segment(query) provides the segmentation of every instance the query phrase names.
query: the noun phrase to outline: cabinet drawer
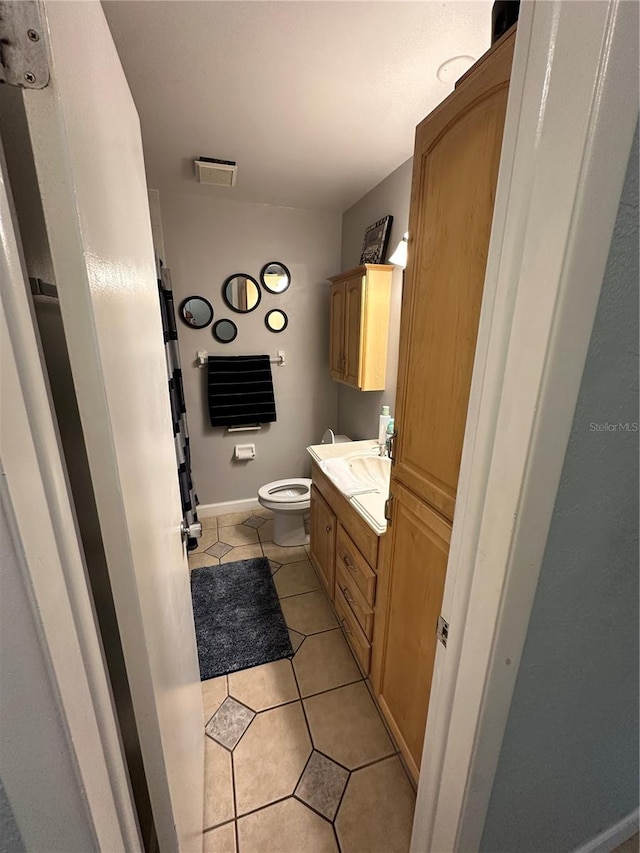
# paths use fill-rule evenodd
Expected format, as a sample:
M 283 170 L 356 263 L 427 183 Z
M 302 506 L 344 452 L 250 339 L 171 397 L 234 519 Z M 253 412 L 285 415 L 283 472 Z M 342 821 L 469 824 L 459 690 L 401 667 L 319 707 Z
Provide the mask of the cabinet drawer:
M 336 584 L 334 605 L 341 625 L 344 631 L 348 641 L 365 676 L 369 675 L 371 654 L 371 646 L 344 597 L 341 588 Z
M 373 607 L 375 600 L 376 575 L 351 539 L 342 525 L 338 524 L 336 552 L 336 562 L 338 567 L 342 568 L 346 575 L 352 577 L 353 581 L 357 586 L 367 604 Z
M 351 576 L 339 565 L 336 575 L 336 584 L 348 604 L 369 641 L 371 641 L 373 633 L 374 610 L 368 605 Z

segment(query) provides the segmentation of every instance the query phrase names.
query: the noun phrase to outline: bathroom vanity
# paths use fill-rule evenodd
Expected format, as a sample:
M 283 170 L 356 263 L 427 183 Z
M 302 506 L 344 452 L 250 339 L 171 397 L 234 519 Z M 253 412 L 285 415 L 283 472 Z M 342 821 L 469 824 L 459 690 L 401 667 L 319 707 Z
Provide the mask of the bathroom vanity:
M 377 573 L 382 537 L 386 530 L 384 506 L 388 493 L 390 460 L 379 457 L 375 439 L 341 444 L 317 445 L 307 448 L 312 457 L 311 524 L 310 558 L 334 606 L 341 625 L 364 674 L 368 675 L 370 670 L 377 583 Z M 343 459 L 352 477 L 361 480 L 363 488 L 371 488 L 367 493 L 347 496 L 320 467 L 328 459 Z

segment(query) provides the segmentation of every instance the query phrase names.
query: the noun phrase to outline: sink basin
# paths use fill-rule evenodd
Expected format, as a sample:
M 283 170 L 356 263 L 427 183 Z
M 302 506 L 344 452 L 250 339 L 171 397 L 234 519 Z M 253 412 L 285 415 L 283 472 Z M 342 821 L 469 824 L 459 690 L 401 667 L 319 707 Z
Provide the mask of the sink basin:
M 348 465 L 353 475 L 366 486 L 370 486 L 384 493 L 388 492 L 391 468 L 391 461 L 389 458 L 376 456 L 371 454 L 359 454 L 347 459 Z

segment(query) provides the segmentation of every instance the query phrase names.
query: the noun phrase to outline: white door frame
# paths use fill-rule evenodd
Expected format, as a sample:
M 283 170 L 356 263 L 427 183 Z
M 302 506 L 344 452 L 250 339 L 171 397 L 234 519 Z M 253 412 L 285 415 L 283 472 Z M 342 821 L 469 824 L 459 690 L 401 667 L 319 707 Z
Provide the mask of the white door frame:
M 519 21 L 465 441 L 442 612 L 450 625 L 447 649 L 438 644 L 421 770 L 411 849 L 414 853 L 478 850 L 526 633 L 595 315 L 638 112 L 638 4 L 621 0 L 588 2 L 523 2 Z
M 2 409 L 0 436 L 0 468 L 6 484 L 24 556 L 24 582 L 42 630 L 40 640 L 54 689 L 59 695 L 61 716 L 68 732 L 68 745 L 78 772 L 79 796 L 85 800 L 99 850 L 128 853 L 142 850 L 134 805 L 92 600 L 58 436 L 27 295 L 27 277 L 3 152 L 0 144 L 0 314 Z M 33 848 L 39 831 L 37 818 L 20 814 L 14 803 L 15 817 L 28 850 Z M 18 780 L 6 775 L 4 782 L 11 802 L 13 784 L 18 795 L 29 782 L 28 772 Z M 30 726 L 29 717 L 48 710 L 25 708 L 24 727 Z

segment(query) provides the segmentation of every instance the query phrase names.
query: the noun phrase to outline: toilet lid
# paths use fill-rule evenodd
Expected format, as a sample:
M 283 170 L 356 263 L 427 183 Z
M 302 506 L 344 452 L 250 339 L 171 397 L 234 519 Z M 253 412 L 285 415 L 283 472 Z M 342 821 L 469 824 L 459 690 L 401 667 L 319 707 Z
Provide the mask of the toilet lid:
M 292 503 L 305 501 L 309 499 L 311 483 L 311 479 L 305 478 L 291 478 L 271 482 L 264 485 L 257 491 L 260 498 L 277 503 Z

